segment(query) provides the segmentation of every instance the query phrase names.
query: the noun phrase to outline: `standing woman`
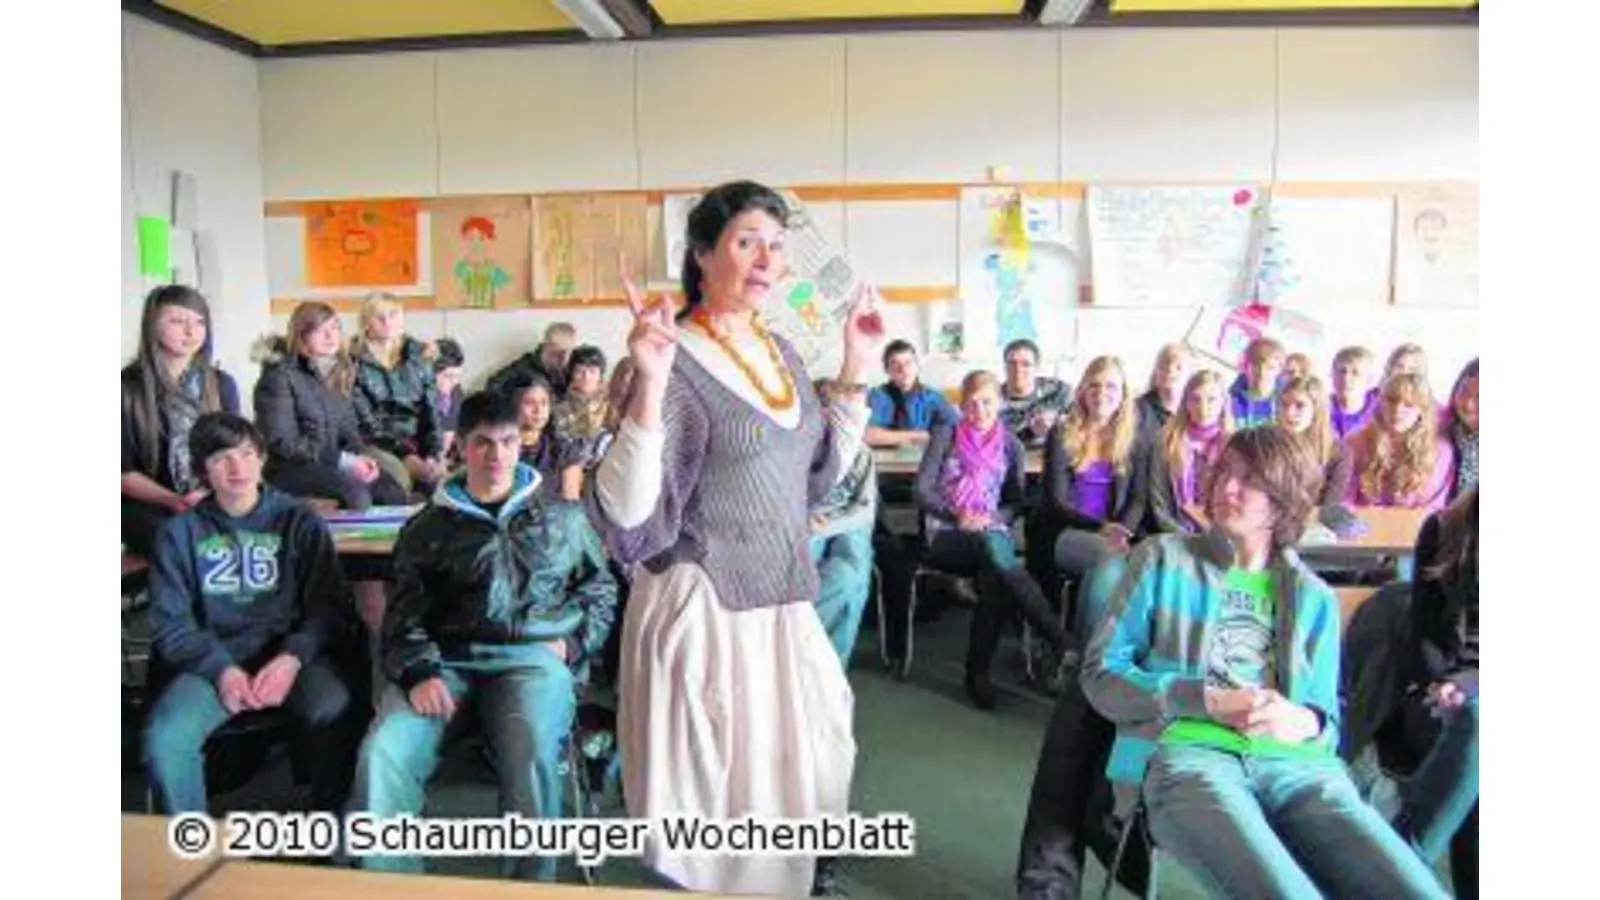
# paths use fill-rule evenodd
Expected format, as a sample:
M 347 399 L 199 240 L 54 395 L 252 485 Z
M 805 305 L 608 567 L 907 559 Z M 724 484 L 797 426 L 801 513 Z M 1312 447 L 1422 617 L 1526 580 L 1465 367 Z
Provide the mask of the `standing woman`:
M 289 320 L 286 336 L 272 336 L 258 346 L 262 371 L 254 392 L 255 421 L 266 440 L 268 456 L 263 476 L 268 483 L 292 496 L 333 500 L 346 509 L 365 509 L 374 504 L 403 505 L 406 501 L 405 490 L 366 453 L 351 392 L 355 369 L 343 345 L 341 323 L 335 310 L 326 303 L 312 301 L 298 305 Z
M 1292 434 L 1300 438 L 1320 467 L 1322 482 L 1315 504 L 1320 508 L 1341 504 L 1351 477 L 1351 461 L 1341 442 L 1334 436 L 1329 413 L 1329 393 L 1319 378 L 1291 378 L 1280 390 L 1278 423 Z
M 121 372 L 122 540 L 131 552 L 149 557 L 155 533 L 165 520 L 192 507 L 207 495 L 199 479 L 201 464 L 189 457 L 189 430 L 201 414 L 221 410 L 237 414 L 241 405 L 235 380 L 214 365 L 208 303 L 198 291 L 180 284 L 156 288 L 147 295 L 143 309 L 137 355 Z
M 1450 441 L 1454 450 L 1455 466 L 1451 495 L 1452 500 L 1476 489 L 1478 482 L 1478 359 L 1473 359 L 1461 372 L 1452 390 L 1450 405 L 1445 415 L 1441 430 Z
M 1159 442 L 1148 450 L 1150 514 L 1156 530 L 1166 533 L 1200 531 L 1199 525 L 1188 508 L 1204 504 L 1209 472 L 1234 429 L 1231 404 L 1221 375 L 1212 369 L 1194 373 L 1186 384 L 1180 409 L 1163 428 Z
M 425 493 L 443 477 L 443 432 L 440 425 L 432 359 L 424 343 L 404 334 L 404 309 L 392 296 L 377 293 L 368 297 L 360 309 L 361 334 L 352 341 L 351 351 L 356 371 L 353 396 L 362 423 L 364 441 L 391 456 L 403 466 L 403 472 L 391 463 L 392 475 L 410 490 L 418 487 Z
M 687 303 L 676 319 L 663 298 L 648 304 L 627 281 L 635 321 L 627 343 L 636 368 L 627 416 L 584 495 L 612 557 L 634 574 L 624 623 L 618 728 L 626 802 L 631 816 L 804 817 L 846 814 L 855 753 L 852 690 L 813 606 L 819 586 L 809 550 L 808 508 L 821 500 L 859 449 L 866 422 L 863 377 L 880 350 L 883 324 L 866 292 L 846 319 L 840 393 L 824 412 L 795 351 L 763 326 L 757 313 L 785 272 L 787 206 L 771 188 L 738 181 L 709 191 L 689 214 L 682 284 Z M 645 863 L 669 882 L 704 892 L 806 896 L 813 888 L 813 856 L 674 855 L 656 841 L 646 848 Z

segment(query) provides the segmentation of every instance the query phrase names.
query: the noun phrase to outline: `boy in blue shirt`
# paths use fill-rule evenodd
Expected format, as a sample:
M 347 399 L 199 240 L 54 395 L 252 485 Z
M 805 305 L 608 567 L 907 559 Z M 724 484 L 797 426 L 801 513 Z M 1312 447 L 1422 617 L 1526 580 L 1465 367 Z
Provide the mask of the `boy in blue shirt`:
M 342 808 L 359 739 L 363 704 L 352 703 L 349 680 L 338 672 L 330 651 L 351 600 L 327 526 L 313 510 L 261 481 L 265 439 L 252 423 L 234 414 L 219 412 L 201 415 L 188 435 L 191 458 L 204 466 L 199 476 L 210 493 L 194 507 L 168 521 L 157 535 L 151 570 L 152 623 L 155 652 L 150 679 L 155 699 L 143 735 L 148 771 L 160 808 L 169 814 L 206 811 L 203 752 L 207 738 L 237 714 L 286 706 L 302 725 L 308 742 L 314 809 L 333 812 Z
M 897 339 L 889 343 L 884 350 L 883 363 L 890 380 L 868 392 L 869 415 L 866 442 L 875 447 L 923 446 L 927 443 L 932 430 L 939 424 L 953 424 L 960 416 L 940 391 L 921 384 L 918 378 L 919 367 L 916 349 L 909 342 Z
M 1269 338 L 1258 338 L 1250 343 L 1246 351 L 1245 370 L 1234 383 L 1230 392 L 1235 425 L 1239 430 L 1273 424 L 1276 420 L 1279 378 L 1285 368 L 1286 352 L 1281 344 Z

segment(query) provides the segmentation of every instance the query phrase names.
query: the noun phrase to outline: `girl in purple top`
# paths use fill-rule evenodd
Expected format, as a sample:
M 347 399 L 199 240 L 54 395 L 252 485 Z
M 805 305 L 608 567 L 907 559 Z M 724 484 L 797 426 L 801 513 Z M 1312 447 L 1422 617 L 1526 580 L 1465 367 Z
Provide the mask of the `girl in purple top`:
M 1344 498 L 1347 505 L 1360 506 L 1417 508 L 1436 511 L 1444 506 L 1449 496 L 1454 468 L 1454 450 L 1448 438 L 1439 434 L 1435 403 L 1424 376 L 1417 374 L 1403 374 L 1390 377 L 1383 386 L 1381 404 L 1373 421 L 1347 441 L 1353 474 Z
M 1203 502 L 1208 472 L 1234 428 L 1229 395 L 1222 375 L 1214 370 L 1204 370 L 1192 375 L 1185 388 L 1182 406 L 1164 428 L 1159 445 L 1150 449 L 1149 501 L 1152 518 L 1160 532 L 1198 532 L 1200 526 L 1187 509 Z
M 1321 380 L 1314 377 L 1291 379 L 1281 389 L 1278 421 L 1286 430 L 1300 438 L 1318 464 L 1323 477 L 1316 503 L 1320 508 L 1342 503 L 1351 475 L 1350 460 L 1343 446 L 1333 435 L 1324 398 L 1329 396 Z
M 1461 496 L 1477 487 L 1478 481 L 1478 359 L 1473 359 L 1461 372 L 1452 390 L 1450 404 L 1441 423 L 1441 433 L 1451 441 L 1455 455 L 1455 468 L 1451 490 L 1451 499 Z
M 1378 391 L 1371 387 L 1371 376 L 1376 361 L 1368 349 L 1358 346 L 1342 348 L 1335 357 L 1332 366 L 1333 392 L 1330 398 L 1329 418 L 1333 434 L 1340 441 L 1357 431 L 1369 421 L 1378 404 Z
M 1053 560 L 1058 570 L 1075 581 L 1108 558 L 1127 552 L 1144 515 L 1146 495 L 1142 485 L 1144 467 L 1139 464 L 1138 411 L 1127 387 L 1125 369 L 1118 357 L 1102 356 L 1090 361 L 1064 420 L 1051 430 L 1045 445 L 1044 490 L 1037 530 L 1030 528 L 1030 537 L 1045 541 L 1053 548 Z M 1081 636 L 1086 632 L 1081 625 L 1073 630 Z
M 1057 655 L 1065 648 L 1064 629 L 1051 610 L 1043 591 L 1019 560 L 1011 529 L 1025 487 L 1024 450 L 1018 438 L 998 420 L 1001 406 L 998 380 L 992 372 L 971 372 L 962 382 L 961 417 L 957 423 L 936 425 L 922 458 L 917 479 L 917 500 L 925 521 L 929 563 L 943 570 L 977 573 L 979 601 L 972 620 L 964 686 L 975 705 L 992 710 L 996 699 L 989 672 L 1002 627 L 1018 610 L 1040 632 Z

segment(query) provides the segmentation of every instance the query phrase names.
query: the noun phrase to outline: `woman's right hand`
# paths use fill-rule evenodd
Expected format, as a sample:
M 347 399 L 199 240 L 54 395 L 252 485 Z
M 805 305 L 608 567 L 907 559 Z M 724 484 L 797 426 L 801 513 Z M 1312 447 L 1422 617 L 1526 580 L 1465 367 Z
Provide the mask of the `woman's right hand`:
M 635 378 L 649 385 L 660 386 L 665 384 L 677 352 L 678 332 L 671 303 L 664 297 L 648 298 L 635 282 L 625 260 L 619 260 L 619 271 L 634 322 L 627 338 L 627 346 L 635 367 Z

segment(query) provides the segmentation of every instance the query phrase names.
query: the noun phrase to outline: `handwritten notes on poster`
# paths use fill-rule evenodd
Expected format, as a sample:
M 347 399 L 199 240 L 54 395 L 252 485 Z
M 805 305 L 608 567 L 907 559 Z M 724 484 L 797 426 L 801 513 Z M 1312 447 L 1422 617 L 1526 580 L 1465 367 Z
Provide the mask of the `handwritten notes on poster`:
M 618 268 L 618 251 L 636 264 L 645 258 L 647 239 L 647 197 L 642 193 L 547 195 L 534 197 L 533 250 L 533 296 L 534 302 L 620 300 L 624 293 Z
M 1252 241 L 1262 208 L 1260 189 L 1252 185 L 1215 187 L 1090 187 L 1087 202 L 1095 304 L 1106 306 L 1153 306 L 1240 305 L 1253 288 Z
M 308 203 L 305 215 L 305 268 L 308 285 L 312 287 L 357 287 L 413 285 L 418 278 L 418 203 L 414 200 L 354 200 Z

